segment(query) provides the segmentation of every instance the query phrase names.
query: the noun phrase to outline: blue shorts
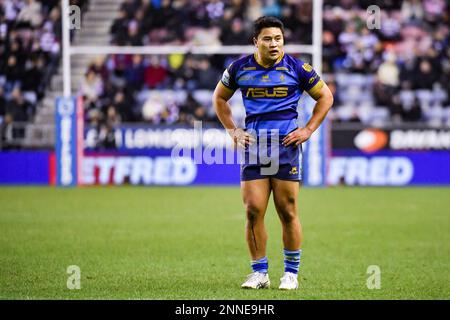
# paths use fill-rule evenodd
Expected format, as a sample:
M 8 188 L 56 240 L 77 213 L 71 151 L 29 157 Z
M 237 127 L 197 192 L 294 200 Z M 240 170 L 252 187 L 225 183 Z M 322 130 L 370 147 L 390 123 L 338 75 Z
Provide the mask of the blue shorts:
M 278 148 L 279 157 L 272 159 L 271 155 L 268 157 L 271 161 L 267 161 L 255 163 L 249 160 L 248 155 L 250 151 L 246 150 L 245 155 L 246 155 L 241 164 L 241 181 L 245 181 L 268 178 L 276 178 L 282 180 L 301 181 L 302 177 L 301 172 L 302 169 L 301 164 L 302 147 L 300 146 L 291 145 L 286 147 L 281 144 L 282 139 L 281 137 Z M 270 143 L 269 148 L 270 150 Z

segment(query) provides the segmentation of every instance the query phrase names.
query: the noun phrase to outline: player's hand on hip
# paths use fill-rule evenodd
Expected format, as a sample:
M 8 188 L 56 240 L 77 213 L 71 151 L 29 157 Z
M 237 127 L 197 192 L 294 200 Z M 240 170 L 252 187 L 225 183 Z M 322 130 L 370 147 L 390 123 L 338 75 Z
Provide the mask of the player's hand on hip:
M 235 129 L 229 130 L 229 132 L 235 144 L 240 147 L 244 148 L 249 145 L 253 144 L 256 140 L 255 139 L 252 135 L 241 128 L 237 128 Z
M 282 142 L 284 146 L 288 146 L 294 144 L 297 146 L 306 141 L 309 139 L 313 132 L 310 129 L 306 128 L 298 128 L 290 133 L 284 138 Z

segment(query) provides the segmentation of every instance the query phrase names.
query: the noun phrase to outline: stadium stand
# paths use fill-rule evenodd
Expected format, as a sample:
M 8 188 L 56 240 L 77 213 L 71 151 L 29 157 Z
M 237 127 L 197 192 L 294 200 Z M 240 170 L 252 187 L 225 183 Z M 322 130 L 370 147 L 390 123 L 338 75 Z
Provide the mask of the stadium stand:
M 334 119 L 338 121 L 355 121 L 373 125 L 419 121 L 434 125 L 450 125 L 450 84 L 449 16 L 448 12 L 449 1 L 412 1 L 360 1 L 358 5 L 355 1 L 326 1 L 324 16 L 323 49 L 324 73 L 336 75 L 333 80 L 336 84 L 337 107 L 334 111 Z M 384 9 L 381 12 L 381 28 L 372 30 L 367 29 L 365 21 L 367 15 L 365 9 L 372 4 L 377 4 Z
M 51 78 L 57 71 L 60 58 L 61 44 L 61 12 L 57 0 L 5 0 L 0 2 L 0 127 L 1 145 L 3 149 L 24 147 L 23 140 L 25 136 L 27 127 L 35 118 L 37 107 L 42 101 Z M 74 0 L 70 2 L 85 10 L 87 4 L 87 0 Z
M 323 15 L 323 74 L 335 95 L 335 105 L 330 116 L 336 124 L 357 123 L 369 126 L 398 125 L 411 122 L 422 123 L 433 126 L 450 126 L 450 56 L 449 1 L 440 0 L 368 1 L 347 0 L 343 1 L 325 0 Z M 172 54 L 155 56 L 140 55 L 74 56 L 72 63 L 72 88 L 85 98 L 87 124 L 109 127 L 124 122 L 145 122 L 151 124 L 192 124 L 193 120 L 202 120 L 216 123 L 210 100 L 211 93 L 223 70 L 235 56 L 215 55 L 211 56 Z M 286 25 L 286 43 L 311 43 L 312 0 L 233 0 L 195 1 L 179 0 L 90 0 L 84 7 L 82 29 L 74 33 L 73 42 L 77 45 L 199 45 L 206 44 L 241 45 L 250 43 L 251 22 L 259 15 L 272 15 L 280 17 Z M 29 7 L 21 16 L 26 18 L 32 10 L 41 11 L 40 17 L 27 22 L 40 30 L 40 49 L 45 53 L 34 58 L 27 57 L 29 77 L 18 78 L 27 79 L 13 95 L 11 90 L 18 71 L 14 69 L 15 42 L 8 40 L 8 50 L 0 68 L 0 81 L 9 82 L 0 93 L 0 116 L 5 124 L 15 121 L 4 105 L 22 103 L 18 96 L 23 96 L 25 111 L 15 116 L 33 123 L 36 128 L 52 122 L 55 97 L 61 94 L 62 84 L 61 69 L 58 69 L 60 32 L 59 27 L 59 10 L 54 1 L 35 1 L 2 1 L 0 15 L 1 29 L 11 34 L 11 24 L 18 25 L 22 8 Z M 366 27 L 367 7 L 374 4 L 381 7 L 381 28 L 371 30 Z M 234 113 L 241 123 L 244 117 L 241 103 L 236 99 L 233 103 Z M 0 50 L 5 50 L 5 40 Z
M 450 56 L 447 5 L 444 1 L 325 1 L 324 16 L 324 72 L 337 98 L 332 117 L 336 122 L 358 122 L 369 125 L 422 121 L 432 125 L 450 124 L 449 66 Z M 287 25 L 286 40 L 291 43 L 307 43 L 312 40 L 304 35 L 311 34 L 311 1 L 217 1 L 207 2 L 195 1 L 187 3 L 183 1 L 136 1 L 128 0 L 122 3 L 118 16 L 111 26 L 111 43 L 119 45 L 172 44 L 196 43 L 205 34 L 211 34 L 208 43 L 237 44 L 248 44 L 252 13 L 277 15 Z M 141 92 L 140 97 L 149 96 L 147 92 L 153 89 L 180 89 L 190 91 L 198 89 L 211 89 L 230 59 L 216 57 L 182 57 L 173 55 L 166 57 L 107 57 L 102 70 L 111 76 L 101 79 L 107 83 L 110 79 L 117 84 L 120 80 Z M 169 104 L 148 116 L 138 112 L 145 104 L 145 98 L 134 102 L 137 121 L 147 121 L 159 123 L 167 118 L 170 124 L 180 114 L 179 121 L 185 122 L 182 103 L 176 108 Z M 370 30 L 366 27 L 367 7 L 374 3 L 383 8 L 381 29 Z M 178 26 L 174 21 L 183 21 Z M 142 87 L 136 85 L 142 83 Z

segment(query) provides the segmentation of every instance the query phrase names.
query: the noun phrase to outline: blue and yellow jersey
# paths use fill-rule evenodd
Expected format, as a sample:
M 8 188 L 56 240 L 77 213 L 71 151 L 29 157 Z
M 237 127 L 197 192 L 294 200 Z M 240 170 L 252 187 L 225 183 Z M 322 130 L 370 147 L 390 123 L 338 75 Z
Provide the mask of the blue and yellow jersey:
M 232 62 L 224 72 L 221 81 L 224 86 L 233 91 L 240 89 L 246 111 L 246 129 L 254 129 L 257 133 L 261 129 L 278 129 L 281 136 L 285 135 L 298 127 L 297 122 L 298 115 L 297 110 L 298 102 L 303 92 L 306 91 L 313 95 L 323 87 L 323 83 L 311 65 L 284 53 L 281 58 L 271 67 L 265 68 L 258 63 L 254 55 L 248 55 Z

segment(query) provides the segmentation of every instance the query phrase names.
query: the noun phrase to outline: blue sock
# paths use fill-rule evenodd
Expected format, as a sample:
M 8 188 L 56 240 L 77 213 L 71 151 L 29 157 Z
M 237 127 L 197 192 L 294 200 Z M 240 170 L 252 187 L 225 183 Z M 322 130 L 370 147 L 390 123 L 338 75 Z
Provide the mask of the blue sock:
M 285 272 L 289 272 L 291 273 L 298 274 L 300 263 L 301 254 L 302 250 L 297 250 L 291 251 L 284 249 L 284 258 Z
M 266 273 L 268 272 L 268 261 L 267 257 L 263 257 L 263 258 L 257 260 L 253 260 L 251 263 L 251 266 L 253 270 L 253 272 L 257 272 Z

